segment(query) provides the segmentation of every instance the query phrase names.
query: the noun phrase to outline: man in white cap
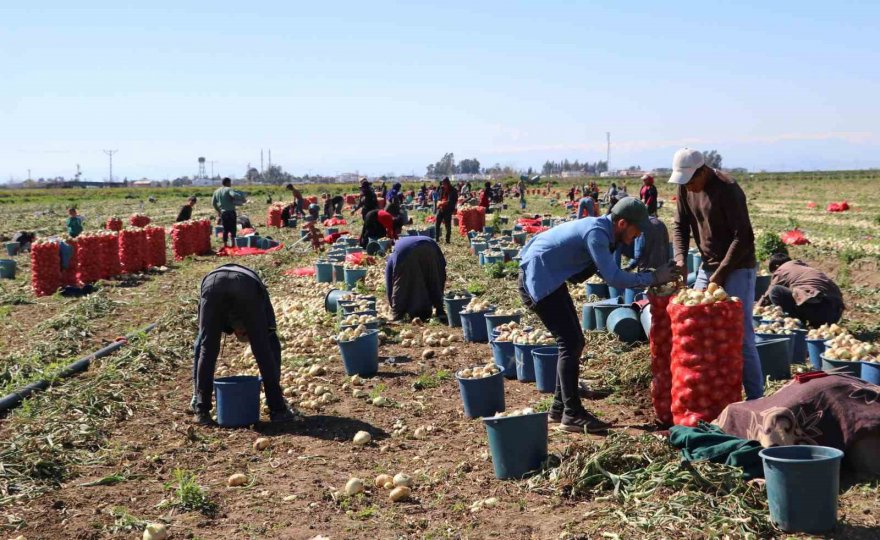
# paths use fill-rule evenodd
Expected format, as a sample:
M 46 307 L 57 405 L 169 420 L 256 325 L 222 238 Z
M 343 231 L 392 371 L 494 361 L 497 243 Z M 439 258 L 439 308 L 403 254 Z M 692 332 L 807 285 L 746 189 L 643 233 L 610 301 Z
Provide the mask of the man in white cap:
M 755 292 L 756 266 L 754 235 L 750 221 L 744 192 L 732 178 L 720 171 L 706 166 L 702 152 L 683 147 L 674 154 L 670 183 L 678 185 L 677 202 L 674 221 L 674 257 L 678 271 L 686 278 L 687 274 L 686 259 L 691 233 L 702 257 L 702 265 L 697 271 L 696 289 L 705 289 L 710 282 L 720 285 L 732 296 L 740 297 L 743 305 L 744 336 L 743 341 L 743 383 L 747 399 L 757 399 L 763 396 L 763 376 L 755 342 L 752 313 Z

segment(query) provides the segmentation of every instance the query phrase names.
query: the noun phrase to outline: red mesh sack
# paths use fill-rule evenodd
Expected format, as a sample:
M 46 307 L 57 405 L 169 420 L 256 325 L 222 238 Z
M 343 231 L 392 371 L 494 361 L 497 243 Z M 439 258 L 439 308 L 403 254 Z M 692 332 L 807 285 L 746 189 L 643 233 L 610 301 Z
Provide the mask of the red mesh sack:
M 671 366 L 672 382 L 672 397 L 671 410 L 675 425 L 696 426 L 699 421 L 712 422 L 728 404 L 740 401 L 742 394 L 742 364 L 743 314 L 741 301 L 727 301 L 693 306 L 670 303 L 667 309 L 671 322 L 672 334 Z
M 269 206 L 267 212 L 267 226 L 279 228 L 282 227 L 282 221 L 281 217 L 283 209 L 285 205 L 278 204 L 274 204 Z
M 121 219 L 117 217 L 111 217 L 106 220 L 105 229 L 112 231 L 121 231 L 123 227 L 123 223 Z
M 196 226 L 195 221 L 186 221 L 177 223 L 172 226 L 171 238 L 172 236 L 172 252 L 175 260 L 181 260 L 195 252 L 195 247 L 193 243 L 195 236 L 192 231 Z
M 83 235 L 78 238 L 77 261 L 76 269 L 78 281 L 83 284 L 93 283 L 101 279 L 103 274 L 102 265 L 102 253 L 103 249 L 101 236 L 93 235 Z
M 163 227 L 155 226 L 149 226 L 145 228 L 147 240 L 147 268 L 162 266 L 166 265 L 166 256 L 165 231 Z
M 133 229 L 122 230 L 119 234 L 119 257 L 122 273 L 133 273 L 141 271 L 145 268 L 147 243 L 144 229 Z
M 356 205 L 358 201 L 358 196 L 356 195 L 346 195 L 345 198 L 345 203 L 348 205 Z
M 672 378 L 670 365 L 672 348 L 672 331 L 671 322 L 667 309 L 672 295 L 664 296 L 649 294 L 651 319 L 650 336 L 651 368 L 652 373 L 651 392 L 653 407 L 658 420 L 665 424 L 670 424 L 674 421 L 671 410 L 672 398 Z
M 196 228 L 194 234 L 196 235 L 195 244 L 197 250 L 196 253 L 202 255 L 206 255 L 212 253 L 211 244 L 211 236 L 212 224 L 209 219 L 204 219 L 197 222 Z
M 107 279 L 121 274 L 121 266 L 119 258 L 119 233 L 116 232 L 101 234 L 100 241 L 100 255 L 101 279 Z
M 457 214 L 459 226 L 459 231 L 462 236 L 466 236 L 469 231 L 482 231 L 485 224 L 485 208 L 481 207 L 466 207 L 459 210 Z
M 151 219 L 147 216 L 143 214 L 137 213 L 130 216 L 129 221 L 130 225 L 134 227 L 144 227 L 151 223 Z
M 781 239 L 785 244 L 790 245 L 802 245 L 809 244 L 810 242 L 803 233 L 803 232 L 798 229 L 793 229 L 785 232 L 780 235 Z
M 31 247 L 31 271 L 32 287 L 36 296 L 44 296 L 54 294 L 62 284 L 62 278 L 59 245 L 55 242 L 45 242 L 37 241 Z

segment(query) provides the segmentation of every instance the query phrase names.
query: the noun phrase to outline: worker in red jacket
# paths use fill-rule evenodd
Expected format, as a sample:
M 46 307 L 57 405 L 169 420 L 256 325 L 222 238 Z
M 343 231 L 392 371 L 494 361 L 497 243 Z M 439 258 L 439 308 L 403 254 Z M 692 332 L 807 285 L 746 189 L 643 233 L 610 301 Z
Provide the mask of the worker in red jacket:
M 654 179 L 651 175 L 647 174 L 642 177 L 643 185 L 640 191 L 640 198 L 648 209 L 649 215 L 656 215 L 658 207 L 658 192 L 656 187 L 654 184 Z
M 360 247 L 365 248 L 371 239 L 388 238 L 394 240 L 398 238 L 402 229 L 403 221 L 401 216 L 396 217 L 385 210 L 376 209 L 371 211 L 366 214 L 362 231 L 360 237 Z
M 480 196 L 479 206 L 483 207 L 488 209 L 491 203 L 492 197 L 492 187 L 490 182 L 486 182 Z

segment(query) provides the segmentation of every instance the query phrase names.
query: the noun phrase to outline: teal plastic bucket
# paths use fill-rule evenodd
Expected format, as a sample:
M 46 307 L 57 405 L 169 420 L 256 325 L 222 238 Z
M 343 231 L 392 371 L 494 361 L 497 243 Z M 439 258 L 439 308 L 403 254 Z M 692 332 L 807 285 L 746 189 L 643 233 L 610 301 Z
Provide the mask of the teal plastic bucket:
M 686 259 L 688 272 L 690 273 L 695 272 L 696 268 L 694 264 L 694 255 L 698 252 L 694 248 L 688 251 Z
M 487 335 L 491 337 L 494 331 L 497 326 L 511 322 L 515 322 L 519 323 L 521 319 L 521 314 L 500 315 L 496 315 L 492 313 L 487 313 L 485 316 Z
M 784 337 L 779 339 L 767 339 L 755 342 L 762 370 L 763 376 L 772 380 L 786 380 L 790 378 L 790 357 L 789 348 L 790 340 Z
M 240 248 L 247 247 L 248 247 L 249 239 L 246 237 L 238 237 L 238 235 L 235 239 L 235 246 Z
M 342 341 L 338 343 L 341 354 L 346 375 L 351 376 L 356 374 L 363 377 L 370 377 L 374 375 L 378 372 L 378 330 L 372 330 L 365 335 L 350 341 Z
M 460 312 L 461 325 L 465 341 L 475 343 L 488 343 L 488 337 L 487 324 L 485 320 L 486 314 L 492 311 L 483 311 L 470 313 Z
M 505 261 L 511 261 L 518 255 L 520 250 L 519 249 L 509 248 L 505 248 L 503 249 L 504 257 Z
M 327 227 L 325 230 L 325 235 L 331 235 L 335 234 L 339 232 L 339 229 L 336 227 Z
M 651 304 L 644 306 L 639 315 L 639 319 L 645 336 L 650 336 L 650 332 L 652 321 Z
M 609 286 L 605 283 L 586 283 L 586 293 L 588 297 L 594 295 L 601 299 L 609 299 Z
M 359 239 L 355 237 L 349 236 L 345 237 L 345 242 L 346 246 L 350 247 L 354 247 L 358 246 Z
M 484 256 L 484 264 L 489 265 L 497 263 L 503 263 L 506 257 L 502 254 L 500 255 L 488 255 Z
M 559 350 L 557 346 L 551 346 L 547 347 L 540 347 L 531 352 L 534 365 L 534 369 L 536 386 L 538 391 L 544 393 L 551 393 L 555 392 L 557 376 L 557 370 Z
M 756 301 L 760 299 L 767 290 L 768 290 L 772 276 L 756 276 L 755 293 L 754 300 Z
M 835 370 L 835 374 L 840 374 L 851 375 L 855 377 L 861 377 L 861 362 L 829 359 L 823 355 L 822 358 L 822 371 L 828 371 Z
M 472 244 L 472 248 L 475 255 L 479 256 L 480 253 L 486 249 L 487 249 L 488 245 L 486 242 L 473 242 Z
M 383 255 L 384 251 L 381 246 L 376 240 L 369 242 L 366 249 L 366 253 L 369 255 Z
M 616 287 L 609 285 L 608 286 L 608 298 L 613 299 L 618 297 L 622 297 L 624 290 L 619 289 Z
M 0 278 L 5 279 L 14 279 L 16 274 L 16 261 L 9 259 L 0 259 Z
M 585 303 L 582 307 L 582 317 L 581 324 L 582 330 L 587 331 L 591 331 L 595 330 L 595 303 Z
M 381 323 L 377 320 L 373 322 L 363 323 L 362 326 L 369 330 L 377 330 Z M 340 324 L 338 327 L 340 331 L 343 330 L 356 328 L 361 325 L 344 325 Z
M 383 252 L 387 251 L 390 244 L 390 240 L 388 239 L 378 239 L 377 241 Z
M 340 263 L 341 264 L 333 264 L 333 277 L 335 282 L 344 282 L 344 264 Z
M 532 357 L 532 351 L 539 348 L 547 347 L 547 345 L 536 345 L 514 344 L 517 379 L 522 382 L 535 382 L 534 361 Z
M 880 363 L 861 361 L 860 378 L 869 383 L 876 385 L 880 385 Z
M 457 327 L 461 327 L 461 319 L 459 313 L 470 301 L 472 299 L 472 295 L 468 293 L 454 292 L 451 295 L 465 295 L 465 298 L 458 299 L 454 299 L 449 296 L 444 296 L 444 308 L 447 315 L 449 327 L 455 328 Z
M 516 378 L 516 365 L 514 344 L 511 342 L 502 342 L 491 340 L 494 363 L 502 369 L 502 373 L 505 378 L 512 379 Z
M 322 261 L 315 264 L 316 272 L 316 279 L 318 283 L 331 283 L 333 280 L 333 264 L 330 262 L 326 262 Z
M 260 408 L 260 395 L 261 381 L 259 377 L 242 375 L 218 378 L 214 380 L 214 389 L 216 396 L 217 421 L 220 426 L 227 427 L 238 427 L 256 424 L 259 420 Z
M 547 413 L 534 413 L 521 416 L 484 418 L 495 475 L 497 479 L 520 479 L 530 472 L 538 470 L 547 458 L 548 452 L 548 428 Z
M 514 242 L 520 245 L 524 245 L 527 235 L 527 233 L 523 232 L 515 232 L 512 234 L 513 240 Z
M 806 344 L 807 350 L 812 367 L 816 370 L 822 370 L 822 356 L 826 348 L 825 343 L 826 339 L 807 339 Z
M 783 339 L 787 341 L 787 345 L 788 361 L 790 365 L 792 362 L 794 347 L 794 340 L 795 336 L 792 334 L 775 334 L 755 333 L 756 342 L 769 341 Z
M 349 293 L 346 291 L 336 289 L 332 289 L 325 295 L 324 302 L 325 311 L 332 313 L 336 313 L 339 308 L 339 303 L 340 299 Z
M 19 254 L 20 246 L 20 242 L 9 242 L 5 244 L 5 248 L 7 252 L 8 256 L 13 257 Z
M 355 286 L 357 281 L 362 280 L 366 277 L 367 273 L 367 268 L 357 268 L 355 269 L 344 269 L 344 278 L 345 286 L 347 290 L 352 290 Z
M 840 449 L 822 446 L 799 445 L 765 448 L 759 452 L 763 462 L 771 521 L 784 531 L 817 534 L 829 531 L 835 527 L 837 520 L 840 463 L 844 454 Z
M 599 303 L 594 306 L 595 325 L 595 329 L 599 331 L 603 331 L 607 329 L 607 319 L 614 310 L 619 309 L 621 305 L 614 303 Z
M 617 335 L 620 340 L 626 343 L 631 344 L 644 340 L 645 338 L 639 318 L 635 310 L 630 307 L 625 306 L 621 306 L 611 312 L 606 319 L 606 327 L 608 331 Z
M 358 247 L 347 247 L 346 250 L 346 255 L 361 253 L 365 252 L 362 248 Z
M 505 410 L 504 379 L 503 374 L 500 372 L 488 377 L 471 379 L 461 379 L 456 374 L 465 415 L 470 418 L 475 418 L 492 416 Z
M 631 304 L 636 301 L 644 297 L 644 289 L 640 288 L 626 288 L 624 292 L 624 304 Z
M 483 229 L 484 234 L 493 235 L 495 231 L 494 232 L 494 227 L 490 226 L 484 226 Z
M 793 332 L 793 346 L 792 363 L 799 364 L 805 363 L 807 356 L 806 338 L 808 331 L 804 329 L 795 329 Z

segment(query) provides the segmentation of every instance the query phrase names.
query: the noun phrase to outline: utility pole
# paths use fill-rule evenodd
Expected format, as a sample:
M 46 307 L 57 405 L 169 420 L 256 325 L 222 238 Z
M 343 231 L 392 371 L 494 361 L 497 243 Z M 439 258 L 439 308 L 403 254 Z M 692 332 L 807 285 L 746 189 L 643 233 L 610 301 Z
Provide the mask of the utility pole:
M 611 138 L 611 134 L 610 132 L 606 132 L 607 145 L 606 156 L 606 170 L 610 175 L 610 156 Z
M 109 182 L 111 183 L 113 182 L 112 167 L 112 158 L 113 154 L 118 152 L 118 148 L 114 150 L 103 150 L 105 154 L 109 155 Z
M 31 180 L 31 170 L 29 167 L 28 172 L 28 178 L 26 179 Z
M 270 169 L 272 167 L 271 150 L 272 149 L 268 149 L 268 163 Z
M 263 174 L 264 170 L 264 156 L 263 149 L 261 149 L 261 168 L 260 173 Z
M 216 162 L 215 160 L 211 160 L 210 162 L 211 166 L 211 177 L 213 180 L 214 176 L 214 163 Z

